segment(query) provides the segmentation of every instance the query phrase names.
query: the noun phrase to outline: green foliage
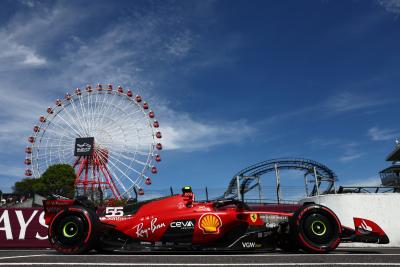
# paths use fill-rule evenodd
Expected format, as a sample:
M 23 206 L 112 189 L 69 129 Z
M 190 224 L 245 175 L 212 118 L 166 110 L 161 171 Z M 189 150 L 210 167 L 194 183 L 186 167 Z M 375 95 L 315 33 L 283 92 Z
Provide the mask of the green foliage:
M 124 199 L 125 198 L 121 199 L 114 199 L 108 200 L 107 206 L 124 206 L 128 203 L 128 199 Z
M 49 167 L 43 174 L 40 179 L 40 183 L 36 184 L 36 188 L 35 188 L 37 192 L 42 192 L 43 195 L 56 194 L 68 197 L 73 197 L 74 193 L 74 188 L 75 188 L 74 184 L 76 177 L 74 168 L 67 164 L 57 164 Z
M 19 194 L 36 193 L 45 196 L 56 194 L 72 198 L 74 195 L 74 191 L 75 187 L 74 184 L 76 176 L 74 168 L 67 164 L 56 164 L 51 166 L 44 172 L 40 178 L 36 179 L 26 178 L 19 182 L 16 182 L 13 188 L 14 192 Z
M 33 193 L 34 191 L 34 185 L 37 181 L 39 179 L 28 178 L 26 178 L 21 181 L 15 183 L 13 187 L 14 194 L 15 193 L 24 195 Z

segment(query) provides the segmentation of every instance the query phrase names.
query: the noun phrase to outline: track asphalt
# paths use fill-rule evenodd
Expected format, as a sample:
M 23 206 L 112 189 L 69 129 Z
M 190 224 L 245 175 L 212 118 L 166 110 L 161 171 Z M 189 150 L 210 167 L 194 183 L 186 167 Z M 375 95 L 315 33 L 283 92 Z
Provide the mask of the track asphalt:
M 279 251 L 267 253 L 195 253 L 170 253 L 146 252 L 131 254 L 100 254 L 90 253 L 87 255 L 61 255 L 52 250 L 0 250 L 0 266 L 207 266 L 306 266 L 400 266 L 400 248 L 387 248 L 383 249 L 363 248 L 339 248 L 333 253 L 321 255 L 300 253 L 296 254 L 287 254 Z

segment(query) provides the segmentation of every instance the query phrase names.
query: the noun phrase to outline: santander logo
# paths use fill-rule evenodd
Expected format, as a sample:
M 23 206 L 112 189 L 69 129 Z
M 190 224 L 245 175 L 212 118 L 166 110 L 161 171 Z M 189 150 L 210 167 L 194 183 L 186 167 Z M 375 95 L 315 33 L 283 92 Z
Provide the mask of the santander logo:
M 361 225 L 360 223 L 360 228 L 362 228 L 364 230 L 371 232 L 373 230 L 372 227 L 369 226 L 365 221 L 366 220 L 362 220 Z
M 367 234 L 372 232 L 382 236 L 385 235 L 385 232 L 374 222 L 370 220 L 362 218 L 353 218 L 355 227 L 361 234 Z

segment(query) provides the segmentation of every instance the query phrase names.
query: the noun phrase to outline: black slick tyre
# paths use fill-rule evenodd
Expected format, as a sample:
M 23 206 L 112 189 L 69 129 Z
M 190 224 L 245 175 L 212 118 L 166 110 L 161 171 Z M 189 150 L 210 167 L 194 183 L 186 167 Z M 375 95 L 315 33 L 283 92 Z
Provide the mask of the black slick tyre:
M 59 252 L 65 254 L 80 254 L 88 251 L 93 248 L 96 238 L 96 229 L 98 225 L 98 218 L 94 211 L 78 206 L 73 206 L 61 211 L 55 215 L 49 226 L 49 240 L 53 248 Z
M 337 248 L 340 242 L 341 230 L 342 230 L 340 222 L 338 218 L 333 211 L 328 208 L 327 207 L 315 204 L 310 204 L 312 205 L 305 206 L 299 209 L 294 215 L 291 227 L 292 229 L 292 235 L 299 247 L 305 251 L 312 253 L 327 253 Z

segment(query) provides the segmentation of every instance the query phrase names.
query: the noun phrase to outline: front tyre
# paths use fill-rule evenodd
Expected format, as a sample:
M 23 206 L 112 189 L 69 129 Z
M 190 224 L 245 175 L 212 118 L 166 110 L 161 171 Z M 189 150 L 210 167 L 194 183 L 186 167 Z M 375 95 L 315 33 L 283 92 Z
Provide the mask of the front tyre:
M 94 231 L 97 225 L 97 217 L 93 211 L 80 207 L 72 207 L 59 212 L 54 218 L 50 224 L 49 231 L 49 241 L 54 249 L 64 254 L 80 254 L 92 249 L 95 239 Z
M 315 253 L 326 253 L 336 249 L 340 242 L 341 230 L 341 225 L 337 216 L 328 208 L 320 205 L 313 204 L 301 208 L 301 209 L 296 212 L 293 218 L 293 223 L 292 227 L 294 236 L 297 242 L 302 249 L 308 252 Z

